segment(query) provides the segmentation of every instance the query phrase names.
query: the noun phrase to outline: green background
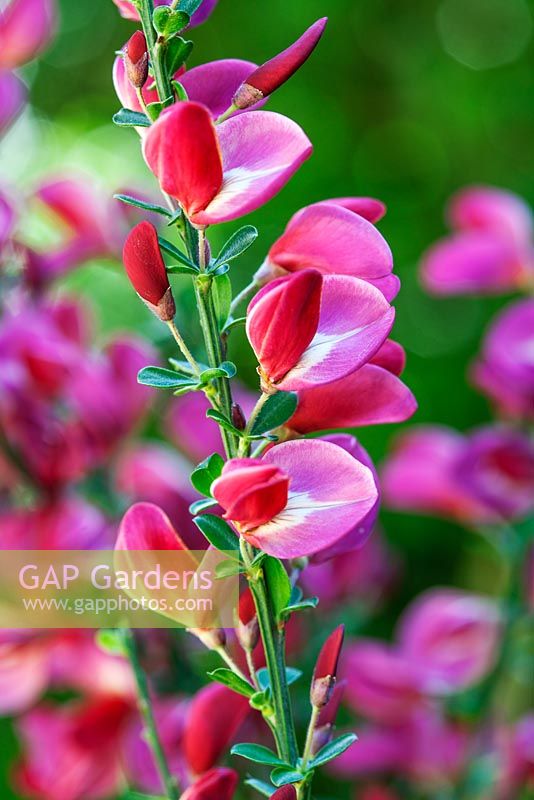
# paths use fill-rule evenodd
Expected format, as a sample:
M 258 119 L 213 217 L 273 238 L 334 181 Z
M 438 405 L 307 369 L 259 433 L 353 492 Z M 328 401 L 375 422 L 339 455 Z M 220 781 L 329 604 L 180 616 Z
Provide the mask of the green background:
M 191 33 L 196 45 L 190 65 L 227 56 L 262 61 L 286 46 L 320 15 L 331 18 L 323 40 L 308 64 L 272 98 L 268 107 L 295 118 L 313 141 L 316 152 L 276 199 L 246 219 L 258 227 L 261 238 L 231 272 L 236 289 L 244 285 L 294 211 L 310 202 L 341 195 L 372 195 L 386 202 L 389 212 L 379 226 L 391 246 L 403 287 L 398 298 L 394 337 L 404 345 L 409 357 L 404 379 L 418 397 L 419 409 L 414 422 L 441 422 L 464 430 L 490 419 L 488 404 L 467 383 L 466 369 L 477 350 L 486 324 L 508 298 L 438 300 L 427 297 L 418 285 L 417 268 L 422 251 L 446 231 L 442 210 L 449 195 L 467 183 L 486 183 L 506 187 L 528 198 L 532 191 L 532 51 L 529 6 L 521 0 L 291 0 L 222 0 L 208 23 Z M 9 178 L 25 189 L 38 177 L 60 168 L 83 168 L 110 192 L 126 186 L 156 190 L 141 160 L 136 132 L 115 129 L 110 120 L 118 105 L 110 78 L 113 56 L 133 30 L 133 24 L 120 18 L 111 0 L 62 0 L 61 29 L 52 49 L 24 71 L 32 84 L 32 110 L 5 144 L 2 161 Z M 486 546 L 454 525 L 385 512 L 382 520 L 389 539 L 405 556 L 405 579 L 394 606 L 372 630 L 388 633 L 401 606 L 424 587 L 438 582 L 486 587 L 493 570 Z M 92 299 L 102 339 L 112 331 L 128 327 L 156 341 L 162 332 L 133 294 L 118 266 L 105 263 L 86 266 L 68 278 L 67 287 Z M 379 463 L 401 425 L 362 430 L 359 437 Z M 253 365 L 246 343 L 238 335 L 229 356 L 240 363 L 247 358 L 249 367 L 241 373 L 253 382 Z M 184 289 L 181 324 L 195 342 L 194 318 Z M 0 747 L 0 762 L 12 760 L 12 743 L 7 731 Z M 211 240 L 217 245 L 238 222 L 217 229 Z M 8 769 L 0 767 L 0 798 L 12 797 L 1 776 Z M 510 63 L 474 70 L 464 62 L 484 66 L 502 58 Z M 30 237 L 41 233 L 29 224 Z

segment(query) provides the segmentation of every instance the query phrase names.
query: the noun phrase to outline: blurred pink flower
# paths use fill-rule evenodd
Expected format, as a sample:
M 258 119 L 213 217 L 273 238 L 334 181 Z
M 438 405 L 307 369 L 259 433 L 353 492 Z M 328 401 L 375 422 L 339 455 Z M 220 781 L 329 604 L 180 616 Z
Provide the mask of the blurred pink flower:
M 166 193 L 178 200 L 193 223 L 200 226 L 232 220 L 249 213 L 265 203 L 279 192 L 305 160 L 311 155 L 312 147 L 307 137 L 298 125 L 282 115 L 264 111 L 236 116 L 215 127 L 208 107 L 194 102 L 181 102 L 165 111 L 148 130 L 143 140 L 145 159 Z M 189 155 L 186 163 L 178 156 L 185 148 Z
M 0 70 L 0 136 L 5 132 L 18 115 L 24 106 L 26 98 L 26 88 L 24 83 L 12 72 Z M 0 235 L 0 243 L 2 238 Z
M 487 675 L 494 664 L 498 653 L 502 620 L 496 603 L 488 598 L 453 589 L 436 589 L 428 591 L 418 597 L 404 613 L 399 623 L 398 642 L 402 652 L 422 665 L 428 670 L 432 680 L 432 692 L 439 694 L 460 691 L 478 682 Z
M 501 312 L 492 324 L 485 338 L 481 355 L 472 370 L 472 376 L 475 384 L 486 393 L 503 416 L 526 421 L 534 421 L 534 299 L 524 299 L 514 303 Z
M 213 495 L 226 511 L 226 515 L 239 526 L 244 536 L 255 546 L 274 556 L 289 558 L 311 555 L 332 546 L 358 525 L 376 504 L 377 491 L 372 472 L 342 448 L 330 442 L 315 440 L 301 440 L 276 445 L 259 460 L 245 459 L 234 459 L 227 462 L 221 475 L 212 486 Z
M 48 46 L 54 34 L 57 20 L 57 10 L 55 0 L 7 0 L 7 5 L 4 3 L 0 12 L 0 69 L 11 69 L 22 65 L 33 59 Z
M 366 282 L 349 276 L 335 275 L 322 276 L 317 270 L 308 269 L 287 277 L 276 279 L 260 290 L 248 307 L 246 329 L 248 338 L 259 362 L 261 378 L 267 387 L 272 386 L 284 390 L 303 390 L 335 381 L 348 375 L 369 362 L 384 342 L 393 324 L 395 312 L 379 291 Z
M 194 13 L 191 18 L 190 27 L 194 27 L 203 23 L 210 15 L 217 4 L 218 0 L 203 0 L 198 9 Z M 139 21 L 139 14 L 130 0 L 112 0 L 118 8 L 122 16 L 133 21 Z M 170 0 L 154 0 L 154 6 L 165 5 L 170 5 Z
M 454 233 L 431 247 L 423 258 L 421 269 L 422 280 L 426 288 L 435 294 L 446 295 L 481 293 L 500 293 L 523 288 L 531 284 L 534 272 L 534 254 L 532 242 L 532 214 L 525 202 L 515 195 L 504 190 L 484 186 L 467 188 L 461 191 L 451 200 L 448 211 L 449 221 Z
M 237 88 L 256 66 L 253 62 L 236 59 L 224 59 L 197 66 L 185 72 L 182 68 L 174 76 L 184 87 L 190 100 L 202 104 L 208 108 L 213 118 L 217 119 L 228 109 Z M 135 89 L 128 80 L 123 58 L 118 56 L 113 65 L 113 80 L 116 93 L 123 107 L 138 111 L 142 111 Z M 149 88 L 150 82 L 141 89 L 146 105 L 158 99 L 157 88 Z M 265 104 L 266 99 L 257 103 L 248 110 L 258 109 Z M 146 134 L 146 129 L 139 128 L 139 133 Z M 244 113 L 238 110 L 234 114 Z
M 497 523 L 523 516 L 534 507 L 534 448 L 528 438 L 521 433 L 496 426 L 479 429 L 465 437 L 448 428 L 435 426 L 420 426 L 399 437 L 396 446 L 380 472 L 385 502 L 392 508 L 409 511 L 433 514 L 457 520 L 469 525 Z
M 375 221 L 379 213 L 374 206 L 384 207 L 380 203 L 369 198 L 346 198 L 342 200 L 328 200 L 308 206 L 297 212 L 289 222 L 284 233 L 271 247 L 266 260 L 255 277 L 259 284 L 285 274 L 311 268 L 317 269 L 324 274 L 348 275 L 368 281 L 380 289 L 390 302 L 399 290 L 399 279 L 392 274 L 393 262 L 391 251 L 386 241 L 364 214 L 371 214 Z M 356 208 L 361 210 L 355 213 Z

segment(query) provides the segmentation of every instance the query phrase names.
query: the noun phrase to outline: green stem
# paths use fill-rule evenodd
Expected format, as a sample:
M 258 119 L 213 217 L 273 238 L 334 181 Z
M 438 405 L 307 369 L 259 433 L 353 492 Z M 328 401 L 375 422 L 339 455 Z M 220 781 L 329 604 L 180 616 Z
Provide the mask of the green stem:
M 310 760 L 312 755 L 313 739 L 320 712 L 319 708 L 313 705 L 308 726 L 306 741 L 302 761 L 302 771 L 306 769 L 307 765 Z
M 274 733 L 279 756 L 291 765 L 296 765 L 298 757 L 298 750 L 286 675 L 285 654 L 285 641 L 283 633 L 279 631 L 274 621 L 274 613 L 270 596 L 262 573 L 250 580 L 249 584 L 256 606 L 258 621 L 270 678 L 276 721 Z M 242 554 L 246 565 L 250 568 L 252 560 L 250 547 L 241 536 Z
M 158 733 L 147 680 L 145 673 L 141 665 L 134 635 L 131 630 L 127 629 L 124 632 L 124 644 L 134 674 L 138 695 L 138 704 L 144 725 L 146 739 L 149 745 L 163 786 L 168 800 L 179 800 L 179 790 L 175 778 L 171 775 L 166 758 Z
M 162 43 L 158 43 L 156 32 L 152 23 L 152 17 L 154 9 L 153 0 L 139 0 L 138 5 L 139 14 L 143 30 L 146 40 L 159 99 L 161 103 L 168 103 L 174 96 L 172 84 L 165 67 L 165 48 Z

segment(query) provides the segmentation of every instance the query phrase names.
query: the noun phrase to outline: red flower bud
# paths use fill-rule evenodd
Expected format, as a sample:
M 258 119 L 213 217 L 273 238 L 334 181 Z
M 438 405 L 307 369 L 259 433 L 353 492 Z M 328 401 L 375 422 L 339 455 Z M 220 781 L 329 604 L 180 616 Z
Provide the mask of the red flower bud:
M 325 642 L 318 657 L 313 675 L 311 691 L 311 699 L 312 705 L 321 708 L 325 706 L 331 698 L 335 683 L 339 658 L 344 638 L 344 625 L 340 625 L 332 632 Z
M 239 620 L 237 630 L 238 638 L 242 647 L 249 651 L 253 651 L 257 645 L 259 640 L 259 624 L 257 618 L 255 604 L 251 590 L 247 587 L 241 594 L 239 600 L 238 614 Z
M 245 430 L 246 426 L 246 418 L 242 409 L 240 405 L 233 402 L 231 410 L 232 424 L 239 430 Z
M 273 464 L 265 464 L 255 459 L 233 459 L 225 464 L 221 475 L 212 486 L 212 495 L 225 510 L 224 517 L 238 523 L 244 532 L 251 530 L 269 521 L 286 507 L 288 498 L 289 477 L 280 469 Z
M 271 796 L 271 800 L 296 800 L 297 794 L 295 787 L 292 785 L 284 785 L 275 791 Z
M 234 106 L 241 109 L 247 108 L 270 94 L 284 83 L 298 70 L 311 54 L 320 40 L 326 26 L 327 18 L 326 17 L 316 21 L 300 38 L 284 51 L 255 70 L 239 88 L 233 99 Z
M 147 48 L 146 39 L 142 31 L 137 30 L 128 41 L 125 47 L 123 55 L 126 72 L 130 83 L 136 88 L 142 88 L 147 81 L 149 68 L 149 60 Z
M 346 685 L 346 681 L 340 681 L 335 684 L 330 698 L 326 705 L 320 711 L 313 737 L 313 742 L 312 753 L 317 753 L 321 748 L 332 740 L 336 718 Z
M 173 319 L 176 309 L 165 266 L 159 247 L 157 232 L 154 226 L 147 221 L 143 221 L 133 228 L 125 242 L 123 250 L 123 260 L 127 274 L 134 288 L 138 294 L 148 306 L 161 320 L 166 321 Z
M 219 767 L 210 770 L 203 775 L 181 796 L 180 800 L 232 800 L 238 783 L 238 774 L 233 770 L 226 768 Z

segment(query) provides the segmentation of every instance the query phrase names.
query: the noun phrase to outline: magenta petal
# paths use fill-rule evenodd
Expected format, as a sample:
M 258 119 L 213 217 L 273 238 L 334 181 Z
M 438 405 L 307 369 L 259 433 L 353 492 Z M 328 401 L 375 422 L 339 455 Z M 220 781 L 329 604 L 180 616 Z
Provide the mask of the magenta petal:
M 293 271 L 313 267 L 325 274 L 343 274 L 365 279 L 385 278 L 390 275 L 393 265 L 392 255 L 389 247 L 383 237 L 371 223 L 359 216 L 341 207 L 325 202 L 310 206 L 298 212 L 290 221 L 285 232 L 271 248 L 268 258 L 270 263 L 289 271 Z
M 519 196 L 507 191 L 488 186 L 468 187 L 455 195 L 450 202 L 447 215 L 451 226 L 460 230 L 473 231 L 480 231 L 509 237 L 519 243 L 526 244 L 530 242 L 533 232 L 533 220 L 532 213 L 528 205 Z
M 417 411 L 417 403 L 413 394 L 397 376 L 380 367 L 372 364 L 368 364 L 340 380 L 299 391 L 298 409 L 286 425 L 300 434 L 335 428 L 350 428 L 406 421 Z
M 441 295 L 452 295 L 472 293 L 499 293 L 516 288 L 523 282 L 530 255 L 509 237 L 487 232 L 464 232 L 443 240 L 431 247 L 424 257 L 421 266 L 421 276 L 424 285 L 430 292 Z
M 383 218 L 387 210 L 386 205 L 381 201 L 374 198 L 366 197 L 343 197 L 341 198 L 336 198 L 326 201 L 347 209 L 363 217 L 373 224 Z
M 194 13 L 191 18 L 190 27 L 196 27 L 204 23 L 209 17 L 215 8 L 219 0 L 203 0 L 199 8 Z
M 279 192 L 306 159 L 311 155 L 312 146 L 308 138 L 298 125 L 284 116 L 271 112 L 259 111 L 252 114 L 242 114 L 232 118 L 218 126 L 217 131 L 223 164 L 223 184 L 218 193 L 204 209 L 197 212 L 194 217 L 195 224 L 206 225 L 232 220 L 249 213 L 268 201 Z
M 336 275 L 324 277 L 319 324 L 317 333 L 295 367 L 289 371 L 278 386 L 285 390 L 302 390 L 321 383 L 329 383 L 355 371 L 368 362 L 379 349 L 387 337 L 393 324 L 395 313 L 381 293 L 367 282 L 347 276 Z
M 377 501 L 377 491 L 372 472 L 343 449 L 332 443 L 316 440 L 302 440 L 280 444 L 268 451 L 262 459 L 264 463 L 274 464 L 291 477 L 287 507 L 270 522 L 257 528 L 246 536 L 251 542 L 269 554 L 282 558 L 290 558 L 310 555 L 333 544 L 365 517 Z
M 236 59 L 225 59 L 200 65 L 189 70 L 182 75 L 179 80 L 184 87 L 190 100 L 201 103 L 208 107 L 215 119 L 222 115 L 231 106 L 234 95 L 241 84 L 257 66 L 252 62 Z M 268 98 L 266 98 L 247 110 L 257 109 L 264 105 Z
M 11 0 L 0 12 L 0 69 L 9 69 L 20 66 L 36 57 L 48 44 L 54 34 L 56 23 L 56 6 L 54 0 Z
M 0 249 L 8 241 L 12 234 L 15 225 L 16 217 L 15 211 L 6 195 L 0 192 Z
M 2 134 L 11 124 L 23 108 L 26 98 L 26 88 L 23 82 L 12 72 L 0 72 L 0 134 Z
M 187 550 L 186 546 L 182 541 L 165 513 L 158 507 L 150 503 L 137 503 L 128 510 L 122 519 L 116 544 L 116 550 Z

